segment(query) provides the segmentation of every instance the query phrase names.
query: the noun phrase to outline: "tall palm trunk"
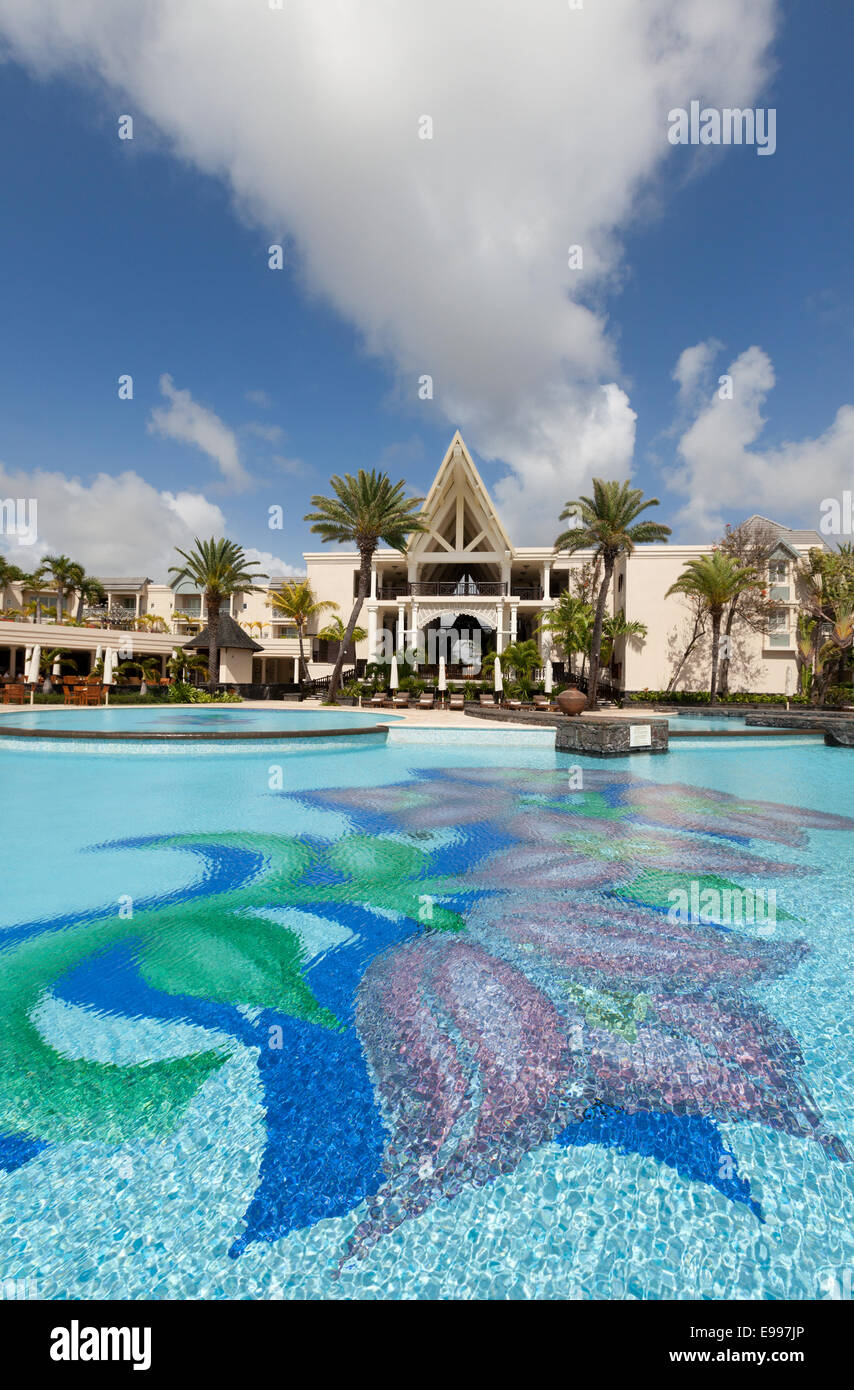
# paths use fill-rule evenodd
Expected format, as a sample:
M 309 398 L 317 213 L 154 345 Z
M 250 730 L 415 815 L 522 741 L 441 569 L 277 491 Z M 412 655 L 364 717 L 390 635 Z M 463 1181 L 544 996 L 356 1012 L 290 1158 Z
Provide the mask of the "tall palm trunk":
M 56 617 L 56 623 L 62 623 L 64 592 L 60 585 L 57 589 L 56 603 L 55 607 Z
M 373 552 L 373 547 L 360 547 L 360 558 L 359 581 L 357 595 L 332 673 L 327 697 L 329 702 L 335 702 L 346 652 L 351 646 L 354 631 L 365 599 L 369 593 Z
M 597 697 L 601 660 L 602 634 L 607 597 L 615 561 L 606 556 L 604 560 L 604 574 L 597 601 L 593 630 L 591 639 L 590 670 L 588 685 L 588 710 L 597 709 Z
M 712 614 L 712 652 L 710 686 L 710 704 L 717 703 L 717 682 L 719 655 L 719 649 L 720 631 L 722 619 L 722 611 L 714 610 Z
M 297 623 L 298 635 L 300 674 L 300 682 L 307 684 L 310 682 L 310 675 L 305 657 L 303 640 L 304 632 L 304 623 Z
M 218 632 L 221 600 L 217 597 L 206 595 L 206 602 L 208 617 L 209 645 L 209 676 L 208 687 L 211 694 L 215 694 L 219 683 L 219 639 Z
M 729 686 L 730 654 L 730 644 L 732 631 L 738 607 L 738 599 L 736 598 L 730 604 L 724 629 L 726 640 L 725 655 L 720 659 L 719 692 L 722 695 L 728 694 Z

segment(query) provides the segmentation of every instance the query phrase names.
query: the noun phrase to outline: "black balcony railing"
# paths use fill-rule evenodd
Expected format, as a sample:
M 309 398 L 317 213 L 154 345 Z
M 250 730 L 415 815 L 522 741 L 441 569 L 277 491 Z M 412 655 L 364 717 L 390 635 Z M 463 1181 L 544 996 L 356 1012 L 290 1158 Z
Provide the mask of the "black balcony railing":
M 380 601 L 389 601 L 404 597 L 515 597 L 521 600 L 542 600 L 544 596 L 543 587 L 533 586 L 517 587 L 514 582 L 461 580 L 457 581 L 416 581 L 382 585 L 378 587 L 377 596 Z

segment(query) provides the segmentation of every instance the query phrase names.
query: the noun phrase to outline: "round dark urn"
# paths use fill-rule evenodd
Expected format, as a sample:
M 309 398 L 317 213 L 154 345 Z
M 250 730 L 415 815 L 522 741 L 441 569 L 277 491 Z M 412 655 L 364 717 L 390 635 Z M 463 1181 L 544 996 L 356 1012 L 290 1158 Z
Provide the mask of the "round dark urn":
M 573 685 L 558 693 L 556 697 L 556 702 L 563 713 L 570 716 L 575 716 L 580 714 L 587 704 L 587 696 Z

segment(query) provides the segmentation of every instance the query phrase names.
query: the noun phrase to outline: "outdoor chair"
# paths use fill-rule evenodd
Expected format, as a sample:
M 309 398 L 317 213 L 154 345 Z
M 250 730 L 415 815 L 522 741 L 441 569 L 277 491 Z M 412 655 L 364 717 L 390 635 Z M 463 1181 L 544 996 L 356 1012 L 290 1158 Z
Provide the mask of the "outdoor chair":
M 418 708 L 425 709 L 432 709 L 434 706 L 434 694 L 423 693 L 420 697 L 418 704 Z
M 523 705 L 521 700 L 514 698 L 508 698 L 505 703 L 505 707 L 509 709 L 522 709 Z
M 464 710 L 465 696 L 461 693 L 450 693 L 449 708 L 451 709 Z
M 496 704 L 494 695 L 486 693 L 480 693 L 479 698 L 479 702 L 482 707 L 495 707 Z
M 85 695 L 85 705 L 97 705 L 101 704 L 102 684 L 89 684 L 84 687 Z
M 386 705 L 388 698 L 387 694 L 384 692 L 378 692 L 373 695 L 370 700 L 370 705 L 380 707 Z
M 26 695 L 26 685 L 18 683 L 9 683 L 4 686 L 3 693 L 3 703 L 8 704 L 17 703 L 24 704 Z
M 535 694 L 533 697 L 533 704 L 535 709 L 541 709 L 547 711 L 551 709 L 551 701 L 548 696 L 540 694 Z
M 400 694 L 402 695 L 395 694 L 392 702 L 394 708 L 408 708 L 410 702 L 408 694 Z

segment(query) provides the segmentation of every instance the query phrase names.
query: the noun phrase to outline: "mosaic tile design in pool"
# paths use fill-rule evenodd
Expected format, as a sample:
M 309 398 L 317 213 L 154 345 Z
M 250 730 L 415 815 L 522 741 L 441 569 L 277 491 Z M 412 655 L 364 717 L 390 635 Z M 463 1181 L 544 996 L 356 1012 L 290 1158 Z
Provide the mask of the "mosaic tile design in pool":
M 137 903 L 132 919 L 92 914 L 22 925 L 5 931 L 0 974 L 0 1167 L 18 1171 L 50 1149 L 90 1144 L 95 1155 L 132 1140 L 163 1140 L 175 1132 L 200 1089 L 240 1050 L 249 1050 L 263 1094 L 264 1151 L 253 1193 L 231 1244 L 232 1257 L 328 1218 L 357 1212 L 358 1224 L 338 1252 L 339 1269 L 361 1262 L 382 1237 L 437 1205 L 507 1174 L 540 1145 L 599 1145 L 649 1158 L 747 1208 L 760 1223 L 763 1213 L 717 1126 L 746 1120 L 815 1142 L 833 1163 L 847 1163 L 846 1146 L 825 1124 L 803 1076 L 798 1042 L 762 1005 L 758 988 L 795 970 L 807 951 L 792 920 L 771 940 L 710 923 L 673 923 L 666 914 L 671 889 L 693 881 L 722 888 L 792 880 L 819 870 L 785 855 L 808 844 L 810 830 L 852 832 L 854 822 L 841 816 L 747 801 L 720 792 L 646 782 L 625 772 L 585 770 L 583 791 L 570 788 L 567 769 L 465 769 L 423 772 L 403 785 L 297 793 L 305 807 L 343 814 L 346 832 L 334 840 L 304 834 L 182 835 L 124 844 L 200 855 L 207 869 L 196 889 Z

